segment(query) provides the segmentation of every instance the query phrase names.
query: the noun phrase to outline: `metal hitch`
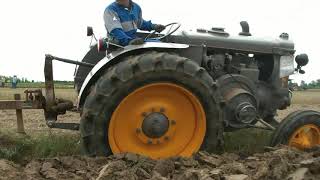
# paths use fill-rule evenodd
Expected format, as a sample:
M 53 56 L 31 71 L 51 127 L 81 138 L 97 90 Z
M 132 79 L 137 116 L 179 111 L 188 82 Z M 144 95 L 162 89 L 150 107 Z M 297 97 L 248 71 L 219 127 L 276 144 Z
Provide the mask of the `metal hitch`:
M 53 68 L 52 61 L 55 60 L 67 63 L 79 65 L 84 66 L 93 67 L 94 65 L 88 63 L 84 63 L 72 60 L 60 58 L 50 55 L 46 55 L 45 58 L 44 74 L 45 76 L 45 104 L 43 107 L 45 114 L 45 119 L 47 123 L 48 127 L 53 128 L 65 129 L 74 130 L 79 130 L 79 124 L 73 123 L 56 123 L 58 115 L 65 114 L 67 110 L 68 111 L 72 110 L 75 108 L 72 101 L 66 100 L 61 98 L 57 99 L 55 96 L 54 86 L 53 73 Z

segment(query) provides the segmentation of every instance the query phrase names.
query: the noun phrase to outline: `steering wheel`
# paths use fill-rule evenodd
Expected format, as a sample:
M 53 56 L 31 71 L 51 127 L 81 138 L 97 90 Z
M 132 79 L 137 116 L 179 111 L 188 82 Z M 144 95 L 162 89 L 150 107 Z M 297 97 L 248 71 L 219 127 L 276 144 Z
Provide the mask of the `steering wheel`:
M 155 40 L 160 40 L 165 38 L 169 36 L 178 30 L 181 26 L 181 25 L 182 24 L 178 23 L 174 22 L 176 23 L 171 23 L 166 25 L 165 27 L 166 27 L 162 32 L 170 26 L 170 28 L 166 34 L 158 36 L 159 37 L 151 38 L 149 37 L 151 37 L 154 36 L 157 32 L 155 30 L 148 35 L 145 39 L 146 40 L 150 39 Z M 177 27 L 173 29 L 172 29 L 176 24 Z M 159 33 L 161 33 L 160 31 Z

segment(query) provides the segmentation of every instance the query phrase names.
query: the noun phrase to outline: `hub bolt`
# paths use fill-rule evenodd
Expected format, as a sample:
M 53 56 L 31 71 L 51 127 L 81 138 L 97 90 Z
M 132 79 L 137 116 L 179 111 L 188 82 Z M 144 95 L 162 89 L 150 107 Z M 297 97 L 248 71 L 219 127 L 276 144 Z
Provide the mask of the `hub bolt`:
M 140 134 L 142 130 L 139 128 L 137 128 L 136 131 L 137 134 Z
M 171 125 L 176 125 L 176 121 L 175 120 L 171 120 Z
M 166 135 L 164 139 L 167 141 L 169 141 L 169 137 L 167 136 Z
M 152 140 L 149 139 L 147 143 L 150 145 L 152 144 Z

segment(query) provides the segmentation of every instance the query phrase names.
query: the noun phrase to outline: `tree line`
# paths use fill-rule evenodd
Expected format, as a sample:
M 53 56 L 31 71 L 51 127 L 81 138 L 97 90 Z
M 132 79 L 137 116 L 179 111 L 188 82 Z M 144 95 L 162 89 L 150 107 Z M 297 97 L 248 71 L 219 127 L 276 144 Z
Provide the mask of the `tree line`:
M 291 79 L 289 81 L 289 86 L 299 86 L 300 88 L 307 89 L 320 89 L 320 79 L 311 81 L 310 83 L 306 83 L 306 82 L 302 80 L 300 84 L 300 87 L 297 83 L 293 83 Z M 43 82 L 36 81 L 27 79 L 28 78 L 23 77 L 21 78 L 17 77 L 17 82 L 20 83 L 40 83 L 42 84 Z M 13 76 L 1 76 L 0 74 L 0 82 L 5 83 L 11 83 L 12 81 Z M 58 84 L 73 85 L 73 81 L 62 81 L 56 80 L 58 81 L 53 81 Z
M 302 80 L 300 84 L 301 87 L 309 89 L 320 89 L 320 79 L 316 80 L 314 80 L 309 83 L 306 83 L 306 82 Z
M 3 83 L 8 83 L 12 82 L 13 76 L 1 76 L 0 74 L 0 81 L 5 82 Z M 17 82 L 24 83 L 30 83 L 35 82 L 34 80 L 30 80 L 26 78 L 22 77 L 22 78 L 17 77 Z
M 25 88 L 43 88 L 45 87 L 45 83 L 40 81 L 29 80 L 29 79 L 22 77 L 24 78 L 21 78 L 17 77 L 17 84 L 13 85 L 12 80 L 13 80 L 13 76 L 1 76 L 0 74 L 0 88 L 10 87 Z M 66 89 L 70 89 L 74 88 L 74 82 L 72 81 L 62 81 L 56 80 L 58 81 L 54 81 L 54 84 L 55 88 Z
M 44 83 L 40 81 L 31 80 L 24 77 L 21 78 L 17 77 L 17 82 L 20 83 Z M 0 75 L 0 81 L 4 83 L 11 83 L 13 78 L 13 76 L 4 76 Z M 54 82 L 59 83 L 70 84 L 74 82 L 72 81 L 66 81 L 56 80 Z

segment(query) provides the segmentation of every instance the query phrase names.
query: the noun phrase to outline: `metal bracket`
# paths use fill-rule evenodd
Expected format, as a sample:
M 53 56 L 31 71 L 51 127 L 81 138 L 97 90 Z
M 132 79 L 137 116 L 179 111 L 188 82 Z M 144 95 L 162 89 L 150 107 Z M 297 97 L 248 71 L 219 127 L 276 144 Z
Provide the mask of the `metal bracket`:
M 46 60 L 52 61 L 55 60 L 62 62 L 68 63 L 70 64 L 74 64 L 76 65 L 90 67 L 92 68 L 96 65 L 89 63 L 85 62 L 81 62 L 73 60 L 62 58 L 56 57 L 49 54 L 44 55 L 46 56 Z
M 57 123 L 48 121 L 47 124 L 48 127 L 51 128 L 62 129 L 69 130 L 73 130 L 78 131 L 80 128 L 80 124 L 78 123 Z
M 55 57 L 51 55 L 46 55 L 45 58 L 45 65 L 44 69 L 45 81 L 45 89 L 46 93 L 45 104 L 44 111 L 45 109 L 45 118 L 47 122 L 57 121 L 57 116 L 60 114 L 65 114 L 66 110 L 69 110 L 73 108 L 73 102 L 71 101 L 60 99 L 56 99 L 55 97 L 54 86 L 53 73 L 53 69 L 52 60 L 56 60 L 68 63 L 87 66 L 89 67 L 93 67 L 94 65 L 87 63 L 80 62 L 61 58 Z
M 52 108 L 55 104 L 54 81 L 53 83 L 53 70 L 52 63 L 53 57 L 51 56 L 46 55 L 45 59 L 45 63 L 44 72 L 45 78 L 46 104 L 44 108 L 45 112 L 45 117 L 46 121 L 56 121 L 57 119 L 57 115 L 52 109 Z
M 262 126 L 251 125 L 249 124 L 245 127 L 247 128 L 253 128 L 267 130 L 271 131 L 275 131 L 276 129 L 276 127 L 272 126 L 272 125 L 265 121 L 260 118 L 257 118 L 257 122 L 258 121 L 263 125 L 264 125 L 264 127 Z
M 257 120 L 269 129 L 273 131 L 277 129 L 276 128 L 270 124 L 260 118 L 257 119 Z

